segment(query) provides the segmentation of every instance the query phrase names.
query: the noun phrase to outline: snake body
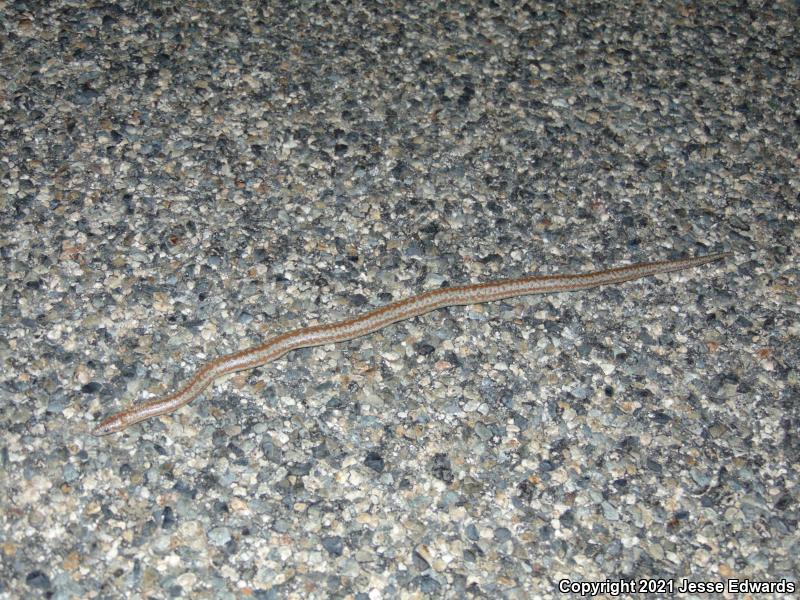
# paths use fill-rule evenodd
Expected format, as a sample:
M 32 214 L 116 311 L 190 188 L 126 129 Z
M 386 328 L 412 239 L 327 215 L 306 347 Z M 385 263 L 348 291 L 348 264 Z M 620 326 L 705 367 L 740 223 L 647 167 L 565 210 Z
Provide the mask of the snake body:
M 575 291 L 603 285 L 616 284 L 653 275 L 692 268 L 728 257 L 732 254 L 724 252 L 702 256 L 635 264 L 579 274 L 563 274 L 534 276 L 443 288 L 429 291 L 369 311 L 355 317 L 328 324 L 300 328 L 277 335 L 254 347 L 222 356 L 212 360 L 201 366 L 185 384 L 169 395 L 136 405 L 108 417 L 99 423 L 91 432 L 98 436 L 118 432 L 138 422 L 172 412 L 194 400 L 216 379 L 224 375 L 261 366 L 278 358 L 295 349 L 341 342 L 370 334 L 397 322 L 423 315 L 431 311 L 451 306 L 477 304 L 526 295 Z

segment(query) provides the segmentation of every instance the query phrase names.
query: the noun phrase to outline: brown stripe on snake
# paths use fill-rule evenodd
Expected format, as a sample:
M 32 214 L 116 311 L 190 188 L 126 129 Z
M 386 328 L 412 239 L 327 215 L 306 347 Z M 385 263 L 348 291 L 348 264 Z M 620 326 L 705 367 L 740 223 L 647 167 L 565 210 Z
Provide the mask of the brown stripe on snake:
M 140 404 L 106 418 L 93 429 L 92 433 L 97 436 L 118 432 L 136 423 L 153 417 L 170 413 L 195 399 L 217 378 L 233 372 L 255 368 L 277 359 L 291 350 L 350 340 L 379 330 L 395 322 L 419 316 L 440 308 L 458 305 L 477 304 L 526 295 L 575 291 L 602 285 L 615 284 L 648 276 L 691 268 L 729 257 L 732 253 L 725 252 L 703 256 L 638 264 L 579 274 L 561 274 L 525 277 L 431 290 L 338 322 L 301 328 L 277 335 L 257 346 L 217 358 L 203 365 L 187 383 L 171 394 Z

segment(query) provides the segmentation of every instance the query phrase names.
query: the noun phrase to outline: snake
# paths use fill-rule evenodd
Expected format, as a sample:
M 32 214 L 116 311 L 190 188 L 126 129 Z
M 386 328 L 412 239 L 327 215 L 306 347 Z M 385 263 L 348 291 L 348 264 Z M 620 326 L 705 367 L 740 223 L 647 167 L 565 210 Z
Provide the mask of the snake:
M 396 301 L 353 317 L 330 323 L 297 328 L 271 337 L 259 345 L 218 357 L 204 364 L 180 387 L 168 395 L 138 404 L 107 417 L 93 428 L 92 432 L 96 437 L 119 432 L 139 422 L 172 412 L 193 401 L 217 379 L 225 375 L 262 366 L 296 349 L 344 342 L 376 332 L 394 323 L 421 316 L 432 311 L 453 306 L 479 304 L 528 295 L 577 291 L 600 286 L 618 284 L 632 280 L 692 268 L 732 256 L 732 252 L 720 252 L 715 254 L 639 263 L 582 273 L 539 275 L 439 288 Z

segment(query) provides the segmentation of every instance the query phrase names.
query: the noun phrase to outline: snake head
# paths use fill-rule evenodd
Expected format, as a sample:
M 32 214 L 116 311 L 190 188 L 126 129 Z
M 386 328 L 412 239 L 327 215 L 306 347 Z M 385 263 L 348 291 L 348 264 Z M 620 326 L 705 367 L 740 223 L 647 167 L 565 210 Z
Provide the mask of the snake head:
M 121 431 L 126 425 L 123 424 L 123 413 L 118 413 L 107 418 L 102 421 L 92 430 L 92 434 L 96 436 L 102 436 Z

